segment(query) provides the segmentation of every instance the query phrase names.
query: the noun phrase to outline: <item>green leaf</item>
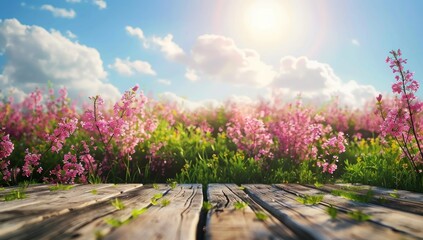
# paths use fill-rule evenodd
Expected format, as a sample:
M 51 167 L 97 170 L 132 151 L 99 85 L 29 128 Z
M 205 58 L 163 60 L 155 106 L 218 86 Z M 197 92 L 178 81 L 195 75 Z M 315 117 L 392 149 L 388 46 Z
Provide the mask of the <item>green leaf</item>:
M 248 205 L 247 203 L 241 201 L 237 201 L 234 205 L 234 206 L 236 210 L 241 210 L 245 209 Z
M 258 212 L 255 214 L 257 219 L 261 221 L 265 221 L 268 217 L 269 216 L 265 213 L 261 211 L 259 212 Z
M 135 218 L 142 214 L 148 210 L 145 206 L 144 208 L 138 209 L 136 209 L 132 210 L 132 217 Z
M 120 199 L 116 198 L 115 199 L 111 201 L 112 205 L 118 210 L 123 210 L 125 207 L 123 203 Z

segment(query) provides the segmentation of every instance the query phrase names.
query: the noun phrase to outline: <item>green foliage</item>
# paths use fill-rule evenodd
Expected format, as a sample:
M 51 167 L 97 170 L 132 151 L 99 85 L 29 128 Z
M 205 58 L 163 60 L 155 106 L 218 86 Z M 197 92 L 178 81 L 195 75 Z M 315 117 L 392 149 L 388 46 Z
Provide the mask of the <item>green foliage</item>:
M 71 185 L 57 184 L 56 185 L 50 186 L 49 189 L 50 191 L 54 191 L 69 190 L 73 188 L 75 186 Z
M 327 207 L 326 211 L 331 218 L 332 219 L 336 219 L 338 211 L 336 208 L 331 205 L 328 207 Z
M 379 138 L 374 138 L 376 139 L 351 141 L 348 150 L 349 157 L 345 160 L 345 166 L 344 173 L 341 177 L 344 182 L 348 182 L 359 183 L 390 188 L 410 190 L 411 191 L 423 192 L 423 174 L 418 174 L 415 172 L 407 159 L 401 158 L 401 150 L 396 142 L 388 139 L 387 143 L 384 145 L 380 142 Z
M 161 206 L 164 207 L 168 206 L 169 205 L 171 201 L 169 199 L 163 198 L 161 201 Z
M 265 213 L 261 211 L 257 212 L 256 211 L 256 215 L 255 213 L 257 219 L 260 221 L 265 221 L 268 217 L 269 216 Z
M 347 199 L 360 202 L 364 202 L 365 203 L 370 202 L 373 197 L 374 194 L 372 190 L 368 190 L 366 194 L 361 194 L 344 190 L 334 190 L 330 192 L 332 193 L 331 194 L 336 196 L 340 196 Z
M 153 187 L 155 190 L 159 190 L 159 185 L 155 183 L 154 182 Z
M 357 221 L 361 222 L 366 221 L 372 218 L 371 217 L 371 216 L 366 214 L 359 210 L 355 210 L 357 211 L 348 212 L 348 216 Z
M 314 205 L 318 204 L 323 200 L 324 196 L 322 195 L 306 195 L 302 197 L 298 197 L 296 200 L 301 203 L 305 205 Z
M 176 181 L 172 179 L 168 179 L 167 182 L 172 190 L 176 188 L 177 184 L 177 181 Z
M 211 203 L 206 201 L 204 201 L 202 207 L 202 209 L 206 211 L 210 211 L 213 207 Z
M 109 218 L 105 220 L 106 223 L 112 227 L 118 228 L 119 227 L 129 222 L 127 221 L 122 221 L 118 219 L 114 218 Z
M 116 198 L 110 202 L 112 203 L 111 204 L 118 210 L 123 210 L 125 207 L 123 203 L 120 199 Z
M 134 218 L 135 218 L 144 213 L 149 209 L 145 207 L 144 208 L 138 209 L 136 209 L 132 210 L 131 214 L 133 219 Z
M 150 201 L 152 205 L 156 205 L 158 204 L 157 200 L 163 197 L 163 193 L 158 193 L 154 195 L 150 200 Z
M 5 201 L 11 201 L 15 200 L 22 199 L 26 198 L 26 195 L 23 188 L 18 188 L 20 189 L 10 191 L 10 192 L 5 195 L 4 198 Z
M 91 193 L 94 195 L 97 195 L 98 194 L 98 190 L 97 189 L 93 189 L 92 191 L 91 189 Z
M 400 196 L 397 190 L 395 190 L 391 193 L 388 194 L 393 198 L 399 198 Z
M 249 205 L 245 202 L 241 201 L 236 201 L 238 202 L 234 203 L 234 208 L 237 210 L 243 210 Z

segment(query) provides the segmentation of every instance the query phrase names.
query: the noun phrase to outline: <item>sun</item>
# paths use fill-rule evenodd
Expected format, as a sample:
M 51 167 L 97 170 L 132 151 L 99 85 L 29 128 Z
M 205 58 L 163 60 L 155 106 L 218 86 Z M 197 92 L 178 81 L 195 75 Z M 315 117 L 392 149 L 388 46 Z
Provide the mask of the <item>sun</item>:
M 252 2 L 245 10 L 244 15 L 244 20 L 246 29 L 248 34 L 252 37 L 256 39 L 260 39 L 264 41 L 274 40 L 278 39 L 282 37 L 287 33 L 289 25 L 289 19 L 287 11 L 283 7 L 283 1 L 271 0 L 264 0 L 260 1 L 256 1 Z

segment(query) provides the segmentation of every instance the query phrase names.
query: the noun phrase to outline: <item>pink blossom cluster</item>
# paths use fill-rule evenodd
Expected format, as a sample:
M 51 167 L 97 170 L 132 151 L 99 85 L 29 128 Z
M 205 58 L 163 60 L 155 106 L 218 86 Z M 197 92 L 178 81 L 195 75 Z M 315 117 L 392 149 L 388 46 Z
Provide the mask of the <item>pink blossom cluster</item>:
M 23 172 L 22 175 L 28 177 L 32 174 L 34 169 L 37 169 L 37 172 L 40 173 L 43 171 L 42 167 L 38 167 L 40 164 L 41 154 L 36 154 L 30 153 L 28 149 L 26 149 L 26 154 L 24 160 L 24 164 L 22 168 Z
M 67 138 L 68 138 L 74 133 L 77 128 L 78 120 L 77 118 L 67 119 L 68 118 L 63 118 L 59 123 L 57 128 L 53 131 L 53 134 L 47 134 L 46 140 L 47 139 L 51 144 L 51 151 L 54 152 L 58 153 L 62 148 Z
M 376 99 L 378 104 L 380 114 L 382 117 L 383 121 L 380 127 L 382 137 L 391 136 L 398 142 L 406 158 L 410 161 L 416 172 L 422 172 L 418 165 L 423 163 L 422 129 L 423 120 L 420 114 L 423 108 L 423 104 L 415 95 L 419 87 L 418 81 L 414 79 L 414 74 L 408 70 L 405 70 L 405 64 L 407 64 L 407 59 L 402 58 L 402 52 L 400 50 L 390 52 L 392 56 L 388 56 L 386 60 L 395 75 L 395 81 L 392 85 L 392 91 L 396 97 L 391 103 L 391 105 L 383 104 L 381 94 Z
M 64 155 L 63 164 L 63 166 L 59 165 L 57 165 L 55 169 L 51 170 L 50 173 L 51 178 L 46 178 L 45 180 L 52 183 L 64 183 L 71 184 L 75 183 L 75 179 L 78 177 L 81 177 L 80 182 L 84 183 L 86 182 L 86 178 L 84 174 L 85 169 L 84 168 L 80 162 L 78 162 L 77 157 L 75 154 L 68 153 Z
M 11 173 L 8 168 L 8 167 L 10 163 L 10 160 L 5 159 L 10 156 L 14 149 L 14 145 L 11 141 L 9 137 L 9 135 L 4 133 L 4 129 L 0 129 L 0 170 L 3 176 L 3 180 L 9 181 L 11 177 Z
M 253 157 L 257 160 L 265 158 L 272 158 L 273 154 L 271 151 L 273 143 L 272 136 L 268 131 L 265 125 L 262 120 L 251 117 L 246 117 L 242 119 L 232 119 L 227 125 L 227 134 L 230 139 L 236 144 L 239 150 L 246 152 L 248 156 Z

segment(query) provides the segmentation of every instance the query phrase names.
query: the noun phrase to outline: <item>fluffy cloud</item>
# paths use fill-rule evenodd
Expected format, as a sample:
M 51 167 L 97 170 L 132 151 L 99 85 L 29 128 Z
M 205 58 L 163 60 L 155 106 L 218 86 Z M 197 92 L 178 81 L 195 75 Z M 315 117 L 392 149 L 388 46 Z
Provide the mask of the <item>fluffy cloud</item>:
M 130 26 L 126 26 L 125 29 L 129 35 L 137 37 L 139 40 L 144 41 L 145 39 L 145 37 L 143 31 L 139 28 L 135 28 Z
M 222 103 L 216 100 L 212 99 L 208 99 L 200 101 L 192 101 L 178 96 L 174 93 L 170 92 L 165 92 L 159 95 L 159 100 L 165 102 L 173 103 L 174 104 L 180 109 L 184 111 L 192 111 L 201 108 L 213 109 L 222 106 Z
M 140 28 L 134 28 L 129 26 L 125 29 L 130 35 L 135 36 L 146 46 L 150 44 L 159 46 L 162 53 L 169 59 L 186 66 L 185 78 L 191 81 L 218 81 L 240 86 L 241 85 L 265 89 L 271 92 L 293 99 L 300 95 L 303 100 L 317 104 L 327 102 L 337 95 L 342 103 L 355 107 L 360 105 L 377 94 L 376 90 L 373 86 L 360 84 L 355 81 L 344 82 L 336 75 L 330 65 L 309 59 L 305 57 L 283 57 L 280 61 L 279 66 L 275 67 L 264 62 L 255 50 L 239 48 L 232 39 L 224 36 L 206 34 L 199 36 L 190 51 L 186 53 L 178 44 L 173 41 L 173 37 L 170 33 L 165 38 L 154 37 L 150 38 L 145 36 Z M 352 44 L 359 46 L 358 40 L 353 39 Z
M 182 48 L 177 44 L 173 40 L 173 35 L 169 34 L 164 37 L 160 37 L 154 36 L 147 38 L 143 33 L 142 29 L 135 27 L 130 26 L 126 26 L 125 29 L 128 34 L 135 37 L 143 44 L 144 48 L 148 48 L 152 45 L 158 47 L 161 52 L 165 55 L 165 57 L 171 60 L 183 61 L 185 54 Z
M 159 47 L 161 52 L 163 52 L 168 59 L 176 60 L 181 59 L 183 58 L 185 54 L 181 47 L 174 42 L 173 39 L 173 35 L 169 34 L 163 38 L 157 37 L 152 37 L 151 42 Z
M 50 12 L 52 13 L 54 17 L 67 18 L 73 18 L 76 16 L 76 12 L 72 9 L 68 10 L 63 8 L 57 8 L 51 5 L 46 4 L 41 6 L 41 10 L 45 10 Z
M 291 57 L 285 57 L 280 60 L 280 67 L 279 72 L 270 86 L 273 92 L 275 92 L 289 98 L 294 98 L 300 95 L 305 101 L 318 104 L 326 102 L 337 95 L 339 98 L 341 103 L 355 107 L 362 105 L 367 100 L 377 95 L 376 89 L 370 85 L 360 85 L 355 81 L 343 82 L 334 72 L 330 65 L 311 60 L 306 57 L 301 57 L 297 58 Z
M 239 85 L 267 86 L 272 81 L 276 74 L 272 66 L 268 65 L 261 60 L 259 55 L 256 51 L 249 49 L 242 49 L 236 46 L 236 45 L 232 39 L 223 36 L 213 35 L 203 35 L 198 37 L 196 42 L 191 52 L 190 67 L 194 70 L 201 76 L 215 80 L 229 82 Z
M 74 39 L 78 37 L 72 32 L 68 30 L 67 32 L 66 30 L 66 36 L 67 34 L 68 38 Z
M 119 73 L 126 76 L 131 76 L 137 73 L 145 74 L 150 75 L 156 75 L 156 72 L 153 70 L 151 65 L 147 62 L 146 62 L 139 60 L 132 61 L 131 62 L 129 58 L 123 60 L 119 58 L 116 58 L 114 63 L 113 65 L 109 65 L 109 67 L 115 70 Z
M 0 89 L 14 88 L 21 92 L 27 93 L 34 90 L 36 87 L 40 88 L 47 87 L 47 82 L 51 82 L 55 88 L 66 86 L 71 97 L 83 97 L 84 100 L 89 96 L 100 94 L 114 99 L 119 97 L 120 93 L 117 88 L 105 81 L 107 74 L 104 69 L 103 65 L 99 52 L 95 49 L 71 41 L 56 31 L 48 31 L 41 27 L 24 25 L 15 19 L 9 19 L 0 22 L 0 52 L 4 52 L 6 61 L 0 79 Z
M 105 0 L 94 0 L 93 2 L 100 10 L 108 8 L 107 7 L 107 2 L 106 4 Z
M 193 82 L 198 80 L 198 76 L 195 70 L 191 69 L 192 68 L 187 68 L 186 71 L 185 75 L 186 79 L 191 80 L 189 81 L 193 81 Z

